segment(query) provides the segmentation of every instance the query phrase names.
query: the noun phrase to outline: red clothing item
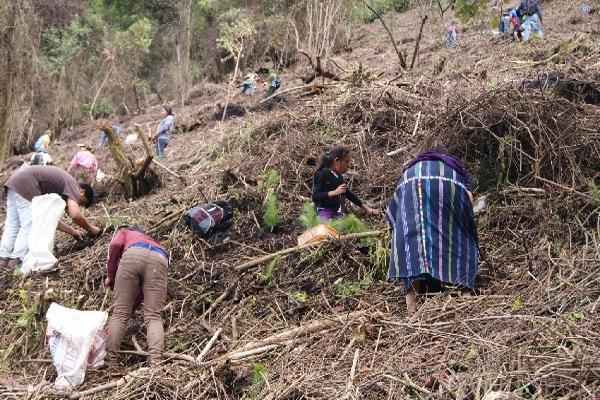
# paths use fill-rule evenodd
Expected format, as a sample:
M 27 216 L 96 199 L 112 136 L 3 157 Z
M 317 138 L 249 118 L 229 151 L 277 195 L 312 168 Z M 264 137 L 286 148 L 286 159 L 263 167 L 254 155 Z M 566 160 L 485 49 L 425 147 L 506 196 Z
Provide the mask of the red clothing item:
M 109 247 L 107 270 L 108 278 L 114 283 L 115 278 L 117 271 L 119 262 L 124 252 L 135 243 L 143 242 L 160 248 L 164 250 L 164 248 L 150 237 L 140 232 L 126 229 L 122 229 L 116 232 L 111 241 Z
M 115 233 L 109 245 L 108 261 L 107 266 L 107 275 L 111 282 L 110 288 L 114 290 L 114 284 L 119 263 L 124 253 L 128 248 L 137 243 L 143 242 L 159 248 L 164 249 L 161 245 L 150 237 L 140 232 L 126 229 L 122 229 Z M 135 311 L 141 304 L 143 300 L 143 290 L 141 284 L 132 311 Z

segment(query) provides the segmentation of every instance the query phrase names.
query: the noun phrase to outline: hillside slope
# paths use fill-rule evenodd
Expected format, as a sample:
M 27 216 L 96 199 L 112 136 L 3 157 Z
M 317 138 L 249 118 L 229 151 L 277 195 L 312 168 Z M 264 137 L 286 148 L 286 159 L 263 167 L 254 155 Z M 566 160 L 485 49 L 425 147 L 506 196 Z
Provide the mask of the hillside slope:
M 152 166 L 161 183 L 146 197 L 125 202 L 116 184 L 100 186 L 100 203 L 87 212 L 98 223 L 142 225 L 172 251 L 167 306 L 164 312 L 168 358 L 159 368 L 147 369 L 145 354 L 135 348 L 131 337 L 145 349 L 145 332 L 140 311 L 134 315 L 118 365 L 88 373 L 81 392 L 128 376 L 125 381 L 85 398 L 104 399 L 150 398 L 161 399 L 319 399 L 350 398 L 379 399 L 481 399 L 489 391 L 509 391 L 525 399 L 585 399 L 600 395 L 600 346 L 598 308 L 600 304 L 600 111 L 599 16 L 581 17 L 572 2 L 554 1 L 546 6 L 546 38 L 526 44 L 497 41 L 473 25 L 466 26 L 456 50 L 442 48 L 437 27 L 427 25 L 416 69 L 399 75 L 394 53 L 378 21 L 364 27 L 351 52 L 335 55 L 344 77 L 317 97 L 290 92 L 268 106 L 257 104 L 259 99 L 237 98 L 232 101 L 249 112 L 243 117 L 212 121 L 226 85 L 200 84 L 189 106 L 176 108 L 179 130 L 169 146 L 165 168 Z M 247 261 L 294 245 L 302 229 L 297 218 L 310 198 L 315 159 L 322 150 L 339 143 L 352 148 L 353 164 L 347 176 L 350 186 L 370 204 L 383 210 L 391 197 L 404 164 L 418 152 L 441 146 L 462 159 L 474 178 L 477 195 L 488 195 L 489 207 L 477 218 L 482 257 L 475 297 L 461 297 L 457 292 L 447 291 L 421 298 L 417 314 L 407 317 L 401 286 L 386 282 L 389 233 L 370 241 L 343 241 L 312 248 L 248 268 L 239 268 Z M 0 381 L 3 398 L 61 398 L 47 385 L 56 377 L 44 341 L 44 309 L 50 301 L 85 310 L 99 310 L 105 300 L 103 281 L 110 233 L 84 247 L 74 246 L 70 238 L 57 234 L 56 255 L 61 258 L 55 271 L 25 278 L 4 273 L 0 281 Z M 179 221 L 189 206 L 216 199 L 226 199 L 236 206 L 234 224 L 226 236 L 210 242 L 191 235 Z M 284 223 L 272 233 L 261 227 L 265 177 L 268 170 L 276 170 L 280 180 L 275 189 Z M 78 142 L 95 142 L 97 134 L 91 125 L 83 125 L 64 135 L 52 154 L 65 167 Z M 419 21 L 415 11 L 385 16 L 398 38 L 415 36 Z M 525 88 L 522 79 L 538 82 L 541 75 L 561 71 L 565 85 Z M 158 104 L 147 113 L 125 120 L 124 125 L 155 123 Z M 284 88 L 299 85 L 305 66 L 284 72 Z M 373 229 L 388 229 L 384 216 L 369 217 L 356 213 Z M 98 155 L 103 171 L 116 173 L 108 151 Z M 194 361 L 218 329 L 220 336 L 200 362 Z M 3 165 L 3 179 L 18 165 L 16 158 Z

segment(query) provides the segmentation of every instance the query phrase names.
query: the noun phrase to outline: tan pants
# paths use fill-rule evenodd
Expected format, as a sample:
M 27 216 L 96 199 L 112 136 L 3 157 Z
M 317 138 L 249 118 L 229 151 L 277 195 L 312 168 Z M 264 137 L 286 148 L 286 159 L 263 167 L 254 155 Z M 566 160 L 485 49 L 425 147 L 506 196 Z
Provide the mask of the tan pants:
M 159 358 L 164 348 L 164 330 L 163 323 L 160 313 L 166 302 L 167 284 L 167 260 L 160 254 L 143 248 L 129 247 L 121 258 L 115 279 L 115 306 L 109 321 L 107 347 L 108 351 L 118 351 L 124 335 L 127 325 L 132 313 L 134 303 L 141 287 L 143 292 L 144 300 L 144 321 L 147 331 L 147 341 L 151 360 Z

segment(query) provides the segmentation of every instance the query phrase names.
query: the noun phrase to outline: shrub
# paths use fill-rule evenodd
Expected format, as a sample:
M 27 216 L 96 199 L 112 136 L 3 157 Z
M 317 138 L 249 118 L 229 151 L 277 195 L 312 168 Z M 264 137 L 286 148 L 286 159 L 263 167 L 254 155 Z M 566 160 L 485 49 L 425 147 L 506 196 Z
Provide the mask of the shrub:
M 263 223 L 264 227 L 268 229 L 272 232 L 282 221 L 280 213 L 278 201 L 276 195 L 272 192 L 267 194 L 265 200 L 265 204 L 263 218 Z
M 322 223 L 318 217 L 315 207 L 312 203 L 305 203 L 301 214 L 299 218 L 300 223 L 305 229 L 309 229 L 314 227 Z

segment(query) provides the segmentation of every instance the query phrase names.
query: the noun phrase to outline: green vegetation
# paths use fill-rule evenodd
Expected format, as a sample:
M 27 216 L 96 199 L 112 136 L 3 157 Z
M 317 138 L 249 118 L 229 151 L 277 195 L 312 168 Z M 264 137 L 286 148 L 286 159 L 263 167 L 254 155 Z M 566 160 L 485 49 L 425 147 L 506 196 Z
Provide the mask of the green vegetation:
M 307 301 L 308 299 L 308 295 L 306 292 L 302 291 L 294 291 L 290 296 L 291 298 L 300 303 L 303 303 Z
M 264 211 L 263 216 L 263 226 L 272 232 L 275 228 L 281 224 L 282 220 L 278 201 L 276 195 L 273 193 L 268 193 L 265 199 Z
M 258 398 L 259 395 L 266 383 L 267 382 L 268 372 L 267 366 L 261 363 L 257 363 L 252 366 L 252 378 L 250 392 L 249 394 L 252 399 Z
M 281 258 L 279 255 L 278 257 L 274 258 L 268 265 L 266 269 L 264 274 L 258 274 L 257 278 L 259 282 L 268 285 L 272 283 L 277 269 L 278 264 Z
M 318 225 L 322 222 L 318 217 L 316 210 L 313 203 L 304 203 L 303 207 L 302 212 L 299 218 L 300 223 L 305 229 L 309 229 L 314 227 Z
M 338 285 L 337 290 L 337 295 L 342 298 L 350 297 L 356 295 L 370 287 L 372 283 L 371 276 L 365 276 L 362 280 L 354 282 L 343 282 Z

